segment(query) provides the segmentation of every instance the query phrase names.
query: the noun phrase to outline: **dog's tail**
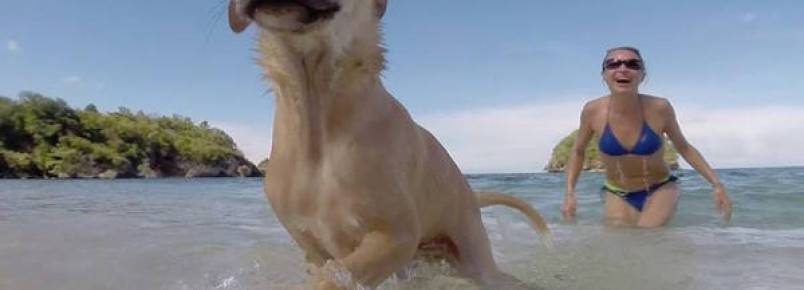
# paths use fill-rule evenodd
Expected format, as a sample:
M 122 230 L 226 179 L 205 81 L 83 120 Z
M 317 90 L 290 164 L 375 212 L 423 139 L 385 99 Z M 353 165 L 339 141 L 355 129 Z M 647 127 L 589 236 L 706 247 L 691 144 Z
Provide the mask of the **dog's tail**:
M 515 197 L 496 192 L 476 192 L 479 207 L 481 208 L 496 205 L 502 205 L 516 209 L 523 213 L 530 221 L 531 227 L 539 233 L 544 244 L 548 249 L 552 249 L 552 235 L 547 225 L 542 217 L 536 209 L 523 200 Z

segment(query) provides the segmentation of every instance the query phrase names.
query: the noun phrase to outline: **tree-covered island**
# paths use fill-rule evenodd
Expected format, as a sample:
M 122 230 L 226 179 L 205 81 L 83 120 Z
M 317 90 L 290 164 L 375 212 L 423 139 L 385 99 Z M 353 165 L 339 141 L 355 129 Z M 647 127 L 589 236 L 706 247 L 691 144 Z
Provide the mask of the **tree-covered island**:
M 185 177 L 262 176 L 260 170 L 243 156 L 231 137 L 222 130 L 210 127 L 206 122 L 195 123 L 188 118 L 175 115 L 170 117 L 150 115 L 120 107 L 117 112 L 102 113 L 92 104 L 83 109 L 73 109 L 62 99 L 48 97 L 32 92 L 21 92 L 17 100 L 0 95 L 0 178 L 130 178 Z

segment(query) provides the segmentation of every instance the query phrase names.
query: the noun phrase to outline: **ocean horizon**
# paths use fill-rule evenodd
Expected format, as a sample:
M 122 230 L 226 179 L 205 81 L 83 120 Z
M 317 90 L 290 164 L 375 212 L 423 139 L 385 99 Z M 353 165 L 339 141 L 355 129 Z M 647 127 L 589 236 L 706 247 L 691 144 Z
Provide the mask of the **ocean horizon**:
M 286 289 L 306 282 L 303 256 L 273 214 L 263 192 L 262 178 L 166 178 L 162 179 L 58 179 L 0 180 L 0 289 Z M 599 189 L 605 175 L 598 173 L 583 173 L 578 185 L 578 219 L 574 225 L 562 221 L 560 210 L 564 192 L 564 173 L 507 173 L 465 174 L 474 189 L 499 191 L 525 199 L 542 213 L 554 234 L 554 248 L 548 251 L 520 214 L 501 206 L 482 209 L 483 219 L 492 243 L 495 258 L 502 269 L 536 288 L 551 289 L 800 289 L 804 282 L 804 181 L 804 167 L 717 169 L 735 204 L 733 222 L 725 224 L 715 210 L 710 187 L 694 170 L 678 170 L 682 194 L 676 215 L 666 227 L 648 230 L 604 227 Z M 467 282 L 449 275 L 449 270 L 441 265 L 413 264 L 409 265 L 409 278 L 387 280 L 378 289 L 467 289 Z

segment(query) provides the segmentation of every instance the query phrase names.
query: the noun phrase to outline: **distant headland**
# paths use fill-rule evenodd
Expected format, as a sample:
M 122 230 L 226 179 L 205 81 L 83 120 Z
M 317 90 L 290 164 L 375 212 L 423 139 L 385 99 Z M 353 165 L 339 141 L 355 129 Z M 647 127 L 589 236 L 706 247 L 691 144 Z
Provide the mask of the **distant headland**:
M 82 109 L 73 109 L 62 99 L 48 97 L 32 92 L 21 92 L 17 101 L 0 95 L 0 178 L 147 178 L 170 177 L 228 177 L 232 176 L 253 177 L 264 175 L 259 168 L 246 159 L 231 137 L 219 129 L 210 127 L 206 122 L 195 123 L 187 117 L 177 116 L 166 117 L 131 111 L 122 107 L 115 112 L 101 113 L 91 104 Z

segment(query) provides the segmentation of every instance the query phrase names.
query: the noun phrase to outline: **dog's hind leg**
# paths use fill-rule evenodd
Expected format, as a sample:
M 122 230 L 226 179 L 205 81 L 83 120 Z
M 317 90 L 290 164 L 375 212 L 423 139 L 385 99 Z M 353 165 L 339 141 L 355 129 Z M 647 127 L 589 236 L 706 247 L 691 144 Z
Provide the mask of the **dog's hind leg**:
M 455 266 L 460 275 L 471 279 L 481 285 L 483 289 L 531 289 L 518 279 L 499 270 L 493 258 L 490 242 L 486 233 L 478 216 L 468 216 L 462 219 L 464 221 L 457 231 L 450 234 L 458 250 L 457 262 Z M 475 215 L 471 213 L 468 215 Z
M 459 220 L 459 225 L 450 232 L 448 234 L 457 249 L 457 261 L 456 268 L 461 275 L 479 281 L 487 281 L 487 275 L 498 271 L 498 269 L 492 255 L 491 245 L 481 219 L 478 211 L 467 210 Z

